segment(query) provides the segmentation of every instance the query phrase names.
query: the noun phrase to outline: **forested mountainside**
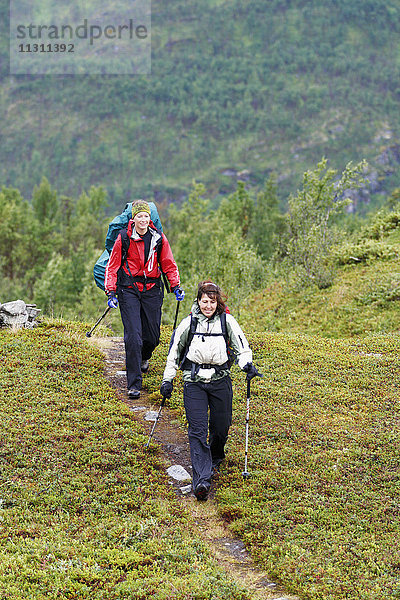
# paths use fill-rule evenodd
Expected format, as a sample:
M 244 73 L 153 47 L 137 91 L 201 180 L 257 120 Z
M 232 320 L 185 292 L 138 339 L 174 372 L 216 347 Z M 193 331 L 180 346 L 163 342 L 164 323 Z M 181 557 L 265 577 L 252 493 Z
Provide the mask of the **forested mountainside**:
M 301 174 L 326 155 L 332 167 L 342 170 L 347 162 L 366 158 L 370 165 L 372 205 L 380 205 L 381 194 L 391 190 L 399 183 L 400 132 L 399 99 L 400 63 L 398 45 L 400 6 L 395 0 L 306 0 L 203 1 L 156 0 L 152 1 L 152 73 L 148 76 L 9 76 L 7 35 L 1 38 L 0 116 L 1 120 L 0 180 L 3 185 L 18 188 L 28 198 L 44 176 L 63 194 L 76 194 L 93 185 L 102 185 L 108 190 L 112 210 L 138 195 L 158 200 L 179 201 L 186 197 L 193 178 L 204 183 L 212 198 L 235 191 L 237 178 L 261 187 L 272 172 L 276 173 L 281 203 L 301 183 Z M 8 6 L 2 2 L 0 17 L 6 29 L 8 21 Z M 116 4 L 110 1 L 110 14 Z M 91 3 L 86 1 L 89 14 Z

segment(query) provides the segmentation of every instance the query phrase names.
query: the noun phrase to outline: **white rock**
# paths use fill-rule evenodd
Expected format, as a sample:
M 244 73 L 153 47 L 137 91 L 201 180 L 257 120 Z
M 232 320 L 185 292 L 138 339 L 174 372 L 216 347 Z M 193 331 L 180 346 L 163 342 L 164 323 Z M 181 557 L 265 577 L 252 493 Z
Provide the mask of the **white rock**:
M 158 413 L 158 411 L 151 411 L 147 412 L 144 418 L 148 421 L 155 421 L 157 417 Z
M 190 475 L 183 466 L 179 465 L 171 465 L 167 470 L 168 475 L 174 479 L 178 481 L 182 481 L 191 480 L 191 476 Z
M 22 313 L 26 312 L 26 303 L 21 300 L 17 300 L 15 301 L 7 302 L 1 305 L 1 311 L 9 315 L 14 316 L 19 315 Z

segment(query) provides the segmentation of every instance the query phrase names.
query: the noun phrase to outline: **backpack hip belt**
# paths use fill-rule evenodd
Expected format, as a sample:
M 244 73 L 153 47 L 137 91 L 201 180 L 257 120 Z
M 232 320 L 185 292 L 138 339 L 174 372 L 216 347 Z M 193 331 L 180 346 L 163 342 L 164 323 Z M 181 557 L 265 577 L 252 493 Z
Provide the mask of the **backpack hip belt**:
M 138 287 L 134 284 L 138 282 L 143 284 L 143 291 L 146 291 L 146 284 L 153 283 L 159 283 L 161 286 L 161 277 L 148 277 L 145 275 L 139 276 L 135 276 L 129 275 L 124 272 L 121 267 L 118 273 L 118 281 L 117 283 L 118 287 L 129 287 L 131 286 L 136 288 Z
M 218 373 L 224 370 L 229 370 L 229 365 L 227 361 L 221 365 L 213 364 L 202 364 L 196 363 L 186 358 L 182 364 L 180 368 L 183 370 L 191 370 L 191 378 L 194 382 L 195 377 L 198 373 L 200 369 L 214 369 Z

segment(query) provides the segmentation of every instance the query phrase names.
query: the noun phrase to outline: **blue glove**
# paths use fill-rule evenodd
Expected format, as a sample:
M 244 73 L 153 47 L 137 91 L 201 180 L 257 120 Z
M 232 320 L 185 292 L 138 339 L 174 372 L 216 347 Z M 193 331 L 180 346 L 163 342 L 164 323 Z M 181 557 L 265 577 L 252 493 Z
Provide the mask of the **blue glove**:
M 171 396 L 173 390 L 173 386 L 172 382 L 167 381 L 163 381 L 160 388 L 160 392 L 163 397 L 168 399 L 172 397 Z
M 108 299 L 107 303 L 110 308 L 117 308 L 118 306 L 118 300 L 115 292 L 113 291 L 109 291 L 111 292 L 107 292 Z
M 253 363 L 247 363 L 243 368 L 243 369 L 247 374 L 246 379 L 249 380 L 257 376 L 259 377 L 263 377 L 263 376 L 257 369 L 254 365 Z
M 185 291 L 178 286 L 175 286 L 172 290 L 176 297 L 177 301 L 181 301 L 184 299 L 185 295 Z

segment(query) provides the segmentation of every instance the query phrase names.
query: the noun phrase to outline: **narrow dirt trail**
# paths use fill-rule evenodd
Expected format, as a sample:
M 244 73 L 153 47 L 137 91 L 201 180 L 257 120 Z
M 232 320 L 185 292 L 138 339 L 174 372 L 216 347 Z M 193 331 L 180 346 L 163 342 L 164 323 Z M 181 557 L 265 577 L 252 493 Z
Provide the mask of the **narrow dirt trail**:
M 287 594 L 281 587 L 270 580 L 267 574 L 254 564 L 242 541 L 234 537 L 218 514 L 212 488 L 208 502 L 198 502 L 191 492 L 187 482 L 178 481 L 171 477 L 170 482 L 176 489 L 177 495 L 185 505 L 200 533 L 203 541 L 207 543 L 213 555 L 220 565 L 231 577 L 245 586 L 255 600 L 299 600 L 296 596 Z M 154 420 L 147 420 L 158 412 L 159 406 L 152 402 L 144 390 L 138 400 L 129 399 L 126 392 L 125 361 L 124 347 L 122 338 L 95 338 L 91 339 L 106 356 L 105 374 L 117 391 L 118 397 L 130 407 L 139 422 L 143 424 L 145 433 L 150 433 Z M 160 445 L 163 459 L 167 468 L 173 465 L 181 465 L 190 475 L 191 465 L 189 447 L 186 433 L 169 409 L 164 407 L 152 440 Z

